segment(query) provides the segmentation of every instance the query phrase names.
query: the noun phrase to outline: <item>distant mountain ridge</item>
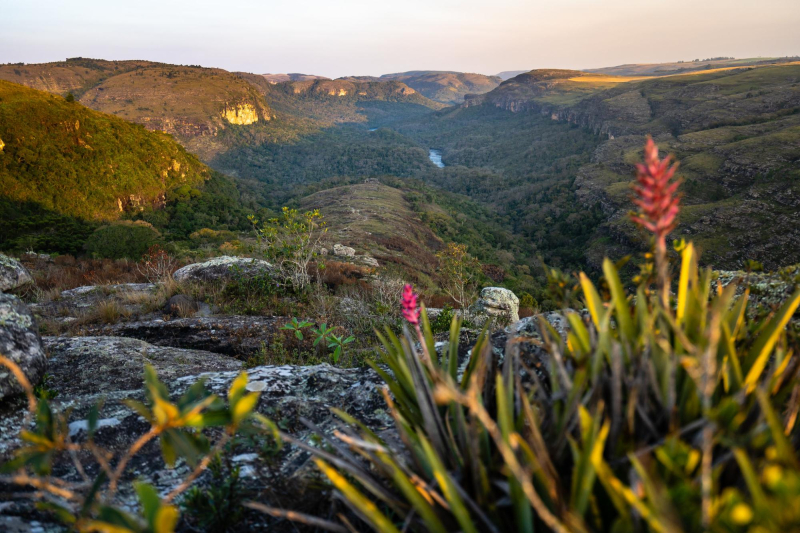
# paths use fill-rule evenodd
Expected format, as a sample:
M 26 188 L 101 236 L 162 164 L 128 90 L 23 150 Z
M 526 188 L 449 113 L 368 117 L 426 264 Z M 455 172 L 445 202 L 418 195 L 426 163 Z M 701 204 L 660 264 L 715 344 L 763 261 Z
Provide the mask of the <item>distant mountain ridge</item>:
M 466 94 L 483 94 L 497 87 L 502 81 L 500 77 L 480 74 L 446 71 L 410 71 L 401 73 L 386 74 L 381 76 L 380 80 L 393 80 L 402 82 L 406 84 L 428 98 L 448 105 L 459 104 L 463 102 Z
M 284 74 L 261 74 L 264 78 L 271 83 L 279 83 L 293 81 L 306 81 L 319 79 L 324 80 L 328 80 L 329 78 L 322 76 L 297 73 L 290 73 Z

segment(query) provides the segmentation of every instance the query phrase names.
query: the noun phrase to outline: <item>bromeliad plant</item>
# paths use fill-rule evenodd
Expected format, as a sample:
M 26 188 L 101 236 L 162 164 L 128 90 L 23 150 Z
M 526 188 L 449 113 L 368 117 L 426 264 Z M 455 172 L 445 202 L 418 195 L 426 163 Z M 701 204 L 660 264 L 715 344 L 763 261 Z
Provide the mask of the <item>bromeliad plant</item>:
M 0 481 L 32 487 L 42 495 L 38 508 L 52 512 L 72 529 L 83 532 L 144 533 L 171 533 L 177 526 L 181 514 L 173 502 L 194 483 L 225 446 L 239 431 L 265 429 L 279 441 L 279 429 L 269 420 L 255 411 L 260 393 L 246 391 L 247 374 L 242 373 L 231 384 L 226 402 L 206 390 L 202 380 L 195 383 L 176 401 L 171 400 L 165 385 L 158 380 L 155 370 L 149 366 L 145 367 L 146 403 L 128 399 L 125 404 L 150 424 L 150 429 L 142 435 L 123 453 L 116 457 L 94 440 L 100 416 L 100 406 L 94 406 L 89 412 L 87 422 L 88 435 L 84 442 L 74 442 L 70 439 L 68 412 L 56 413 L 48 400 L 34 395 L 33 389 L 23 373 L 13 361 L 0 355 L 0 366 L 6 367 L 17 379 L 28 398 L 29 418 L 35 422 L 31 430 L 23 429 L 19 435 L 23 445 L 16 451 L 13 459 L 3 465 Z M 180 458 L 191 467 L 190 473 L 165 496 L 161 497 L 152 485 L 139 482 L 133 484 L 141 507 L 138 515 L 120 507 L 115 498 L 130 462 L 149 442 L 158 440 L 164 461 L 171 469 Z M 54 463 L 61 456 L 71 461 L 82 481 L 73 483 L 51 477 Z M 98 474 L 92 479 L 84 462 L 86 456 L 93 457 Z M 206 432 L 213 428 L 218 436 L 214 443 Z M 22 426 L 29 427 L 28 420 Z
M 632 294 L 625 291 L 615 264 L 606 258 L 603 267 L 605 290 L 600 291 L 584 273 L 577 276 L 585 313 L 565 312 L 570 331 L 562 338 L 541 315 L 537 325 L 542 341 L 527 340 L 548 372 L 540 379 L 520 341 L 510 341 L 500 362 L 483 331 L 462 374 L 457 360 L 460 320 L 453 319 L 447 352 L 439 359 L 424 308 L 420 315 L 414 294 L 407 291 L 402 304 L 408 324 L 399 338 L 389 330 L 378 335 L 385 348 L 381 363 L 373 366 L 386 383 L 386 400 L 406 453 L 394 453 L 382 439 L 345 413 L 338 413 L 347 424 L 337 440 L 324 436 L 333 451 L 317 452 L 317 466 L 358 515 L 376 531 L 560 531 L 669 532 L 688 531 L 761 532 L 800 529 L 800 459 L 797 454 L 800 389 L 797 337 L 787 325 L 800 304 L 799 290 L 778 309 L 753 313 L 747 288 L 715 283 L 712 271 L 698 268 L 698 255 L 692 243 L 681 247 L 677 284 L 671 280 L 665 241 L 677 213 L 677 199 L 669 165 L 658 159 L 654 144 L 647 142 L 647 166 L 639 169 L 638 205 L 643 209 L 635 220 L 655 235 L 656 288 L 652 289 L 646 276 Z

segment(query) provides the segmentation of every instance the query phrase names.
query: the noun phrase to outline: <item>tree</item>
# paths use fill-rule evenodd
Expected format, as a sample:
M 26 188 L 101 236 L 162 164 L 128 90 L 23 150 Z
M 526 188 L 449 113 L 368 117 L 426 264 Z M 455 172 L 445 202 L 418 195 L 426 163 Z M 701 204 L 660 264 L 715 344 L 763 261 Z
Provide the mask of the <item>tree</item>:
M 480 267 L 480 263 L 468 253 L 466 245 L 450 242 L 444 250 L 436 254 L 440 262 L 439 272 L 441 277 L 443 290 L 456 301 L 462 310 L 466 310 L 470 304 L 474 301 L 477 278 Z
M 297 210 L 284 207 L 280 217 L 270 219 L 260 225 L 258 220 L 253 216 L 248 217 L 255 229 L 257 238 L 266 259 L 275 265 L 285 280 L 298 292 L 304 290 L 310 283 L 309 264 L 318 256 L 322 239 L 327 231 L 326 223 L 318 209 L 300 214 Z

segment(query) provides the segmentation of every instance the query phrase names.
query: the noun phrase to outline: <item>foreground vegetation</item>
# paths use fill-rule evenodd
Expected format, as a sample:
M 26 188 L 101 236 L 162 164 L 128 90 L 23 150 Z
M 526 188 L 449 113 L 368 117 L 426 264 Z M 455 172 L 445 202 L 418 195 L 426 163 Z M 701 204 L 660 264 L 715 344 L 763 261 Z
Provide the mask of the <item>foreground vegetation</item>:
M 320 446 L 309 446 L 254 411 L 258 393 L 245 394 L 245 375 L 232 384 L 227 407 L 196 384 L 175 404 L 150 370 L 146 373 L 149 404 L 129 403 L 152 426 L 144 441 L 158 438 L 167 464 L 182 456 L 193 470 L 171 494 L 159 496 L 148 485 L 138 485 L 140 516 L 114 507 L 113 495 L 136 446 L 79 489 L 51 483 L 47 477 L 54 454 L 79 450 L 64 434 L 68 421 L 50 411 L 47 399 L 36 399 L 30 386 L 25 386 L 37 424 L 21 438 L 27 443 L 7 467 L 14 481 L 63 497 L 70 505 L 44 505 L 81 531 L 97 530 L 171 532 L 180 521 L 176 500 L 206 468 L 212 468 L 217 485 L 204 493 L 192 490 L 184 502 L 192 523 L 218 524 L 213 516 L 223 508 L 233 521 L 243 506 L 313 527 L 338 532 L 367 525 L 377 531 L 694 531 L 751 532 L 793 530 L 800 526 L 796 502 L 800 491 L 797 416 L 800 405 L 799 338 L 791 321 L 800 304 L 800 289 L 774 309 L 754 307 L 743 279 L 722 286 L 710 269 L 699 269 L 699 254 L 692 243 L 674 243 L 681 260 L 673 265 L 666 245 L 680 208 L 670 159 L 661 160 L 651 141 L 637 170 L 635 223 L 651 234 L 652 252 L 645 256 L 634 288 L 627 291 L 613 262 L 606 258 L 599 283 L 583 273 L 555 289 L 579 292 L 584 311 L 563 310 L 569 328 L 559 332 L 541 315 L 531 319 L 532 337 L 512 339 L 501 354 L 492 348 L 488 324 L 473 347 L 468 364 L 460 368 L 458 356 L 462 322 L 455 316 L 450 325 L 450 342 L 439 356 L 426 311 L 408 284 L 402 290 L 401 307 L 404 328 L 398 336 L 395 315 L 378 335 L 384 350 L 370 364 L 386 384 L 384 395 L 399 438 L 388 442 L 347 413 L 337 411 L 345 426 L 333 436 L 319 434 Z M 303 448 L 314 454 L 321 473 L 354 513 L 338 515 L 342 523 L 273 508 L 257 502 L 245 503 L 235 488 L 239 472 L 230 469 L 226 478 L 216 456 L 236 432 L 247 429 Z M 288 210 L 283 217 L 261 226 L 267 249 L 277 247 L 300 259 L 315 246 L 319 215 L 311 212 L 304 218 Z M 350 337 L 329 332 L 329 326 L 295 318 L 282 326 L 288 337 L 328 347 L 337 364 L 353 342 Z M 301 292 L 308 263 L 287 263 L 285 278 L 296 294 Z M 90 417 L 88 450 L 98 457 L 91 438 L 94 418 Z

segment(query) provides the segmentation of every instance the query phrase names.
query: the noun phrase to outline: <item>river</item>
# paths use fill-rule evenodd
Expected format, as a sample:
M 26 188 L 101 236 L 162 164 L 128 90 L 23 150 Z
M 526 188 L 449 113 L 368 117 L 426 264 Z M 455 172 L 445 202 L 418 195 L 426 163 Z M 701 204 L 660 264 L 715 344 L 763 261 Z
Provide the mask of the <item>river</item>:
M 432 163 L 436 166 L 440 168 L 444 168 L 445 166 L 442 160 L 441 150 L 429 149 L 429 158 Z

